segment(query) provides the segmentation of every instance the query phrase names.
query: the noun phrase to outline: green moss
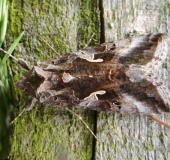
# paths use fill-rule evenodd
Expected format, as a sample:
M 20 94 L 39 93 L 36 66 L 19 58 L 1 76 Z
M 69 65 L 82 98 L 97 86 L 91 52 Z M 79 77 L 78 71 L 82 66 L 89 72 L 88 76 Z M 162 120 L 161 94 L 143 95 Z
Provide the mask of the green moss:
M 145 151 L 146 150 L 153 150 L 154 148 L 154 147 L 151 141 L 146 141 L 144 144 Z
M 137 32 L 138 31 L 134 30 L 130 32 L 125 34 L 125 38 L 129 38 L 130 37 L 138 35 L 137 34 Z
M 78 44 L 78 48 L 81 48 L 85 46 L 85 45 L 93 34 L 95 33 L 99 33 L 99 20 L 97 7 L 97 2 L 94 0 L 90 3 L 87 3 L 87 0 L 82 0 L 80 6 L 81 7 L 80 18 L 81 18 L 79 23 L 78 26 L 78 42 L 81 42 Z M 96 35 L 91 43 L 91 45 L 95 45 L 97 40 L 97 44 L 99 40 L 98 38 L 100 37 L 97 35 Z M 87 25 L 89 27 L 83 27 Z M 82 34 L 83 33 L 85 34 Z
M 170 3 L 169 2 L 165 2 L 163 5 L 164 12 L 166 13 L 168 11 L 169 14 L 170 7 Z
M 62 0 L 48 1 L 43 1 L 33 0 L 32 2 L 26 1 L 9 2 L 10 9 L 10 16 L 8 37 L 12 40 L 23 30 L 26 31 L 17 51 L 13 54 L 17 57 L 23 58 L 28 61 L 33 65 L 35 59 L 43 61 L 52 57 L 56 57 L 56 54 L 43 42 L 37 37 L 36 33 L 39 33 L 58 53 L 62 54 L 82 48 L 89 40 L 94 32 L 95 36 L 91 43 L 91 45 L 98 43 L 99 39 L 99 20 L 97 6 L 97 2 L 95 1 L 86 0 L 80 1 L 80 0 L 68 2 Z M 10 141 L 11 144 L 9 154 L 8 153 L 9 159 L 83 159 L 83 160 L 91 158 L 92 148 L 92 136 L 86 128 L 78 118 L 71 116 L 61 108 L 57 109 L 52 107 L 48 107 L 41 111 L 35 108 L 29 112 L 25 112 L 22 116 L 18 118 L 14 125 L 10 126 L 11 130 Z M 28 103 L 29 97 L 17 89 L 13 86 L 13 95 L 15 107 L 10 111 L 13 115 L 12 119 L 17 116 Z M 25 72 L 14 62 L 10 64 L 11 70 L 11 77 L 13 77 L 12 82 L 16 82 Z M 92 129 L 93 127 L 93 116 L 86 112 L 85 111 L 83 118 Z
M 164 140 L 164 136 L 165 137 L 163 133 L 161 133 L 158 138 L 159 138 L 159 139 L 163 145 L 165 144 Z
M 124 133 L 123 135 L 123 139 L 124 145 L 126 145 L 128 141 L 127 142 L 127 137 Z
M 138 157 L 138 160 L 142 160 L 142 157 Z

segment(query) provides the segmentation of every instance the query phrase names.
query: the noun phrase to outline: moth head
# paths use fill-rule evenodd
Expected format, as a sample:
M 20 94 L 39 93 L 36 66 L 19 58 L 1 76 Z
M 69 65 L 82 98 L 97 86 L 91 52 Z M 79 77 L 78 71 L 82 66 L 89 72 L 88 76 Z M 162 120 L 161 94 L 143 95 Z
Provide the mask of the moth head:
M 38 87 L 42 84 L 45 78 L 43 77 L 43 73 L 41 76 L 41 74 L 37 72 L 36 67 L 35 65 L 24 77 L 22 76 L 18 81 L 17 83 L 16 81 L 16 86 L 23 91 L 29 94 L 34 97 L 36 97 L 36 91 Z

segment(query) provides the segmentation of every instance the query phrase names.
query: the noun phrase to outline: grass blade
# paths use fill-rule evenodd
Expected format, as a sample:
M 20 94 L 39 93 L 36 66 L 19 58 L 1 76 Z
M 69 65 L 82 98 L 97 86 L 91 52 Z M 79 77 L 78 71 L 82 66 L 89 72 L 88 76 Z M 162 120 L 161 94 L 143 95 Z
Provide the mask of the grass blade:
M 6 63 L 6 62 L 8 59 L 10 55 L 11 55 L 15 48 L 18 44 L 22 37 L 24 33 L 24 30 L 13 43 L 10 47 L 7 52 L 9 53 L 5 55 L 2 61 L 2 64 Z

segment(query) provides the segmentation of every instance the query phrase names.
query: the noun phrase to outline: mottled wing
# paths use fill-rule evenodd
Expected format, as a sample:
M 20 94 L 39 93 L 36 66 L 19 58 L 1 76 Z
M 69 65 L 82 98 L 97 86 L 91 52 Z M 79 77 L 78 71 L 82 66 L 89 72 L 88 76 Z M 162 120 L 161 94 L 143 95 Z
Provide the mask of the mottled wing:
M 143 36 L 135 37 L 118 41 L 114 43 L 106 43 L 101 45 L 78 51 L 56 59 L 42 63 L 40 66 L 34 66 L 29 78 L 22 79 L 22 89 L 27 90 L 24 84 L 29 84 L 30 88 L 35 91 L 36 98 L 42 103 L 65 106 L 74 106 L 78 108 L 88 108 L 93 110 L 114 112 L 130 114 L 135 113 L 145 114 L 160 113 L 164 111 L 169 111 L 169 91 L 160 80 L 159 75 L 154 74 L 153 70 L 161 68 L 162 64 L 164 61 L 168 52 L 167 47 L 167 39 L 161 34 L 150 34 Z M 36 83 L 30 83 L 38 77 L 39 81 Z M 167 95 L 165 99 L 165 94 Z
M 168 53 L 168 39 L 165 35 L 161 34 L 147 34 L 149 35 L 136 37 L 119 41 L 113 44 L 109 43 L 108 50 L 104 53 L 113 53 L 113 58 L 111 61 L 118 64 L 115 70 L 110 70 L 110 74 L 109 75 L 113 82 L 108 82 L 113 85 L 108 88 L 104 87 L 102 88 L 106 93 L 102 95 L 98 95 L 98 101 L 85 101 L 80 104 L 82 106 L 89 106 L 89 108 L 95 107 L 99 110 L 104 110 L 123 113 L 135 113 L 148 114 L 166 112 L 170 111 L 170 91 L 165 85 L 163 79 L 161 79 L 162 75 L 161 72 L 163 63 L 164 63 Z M 98 54 L 96 54 L 96 58 L 99 58 Z
M 160 33 L 156 34 L 149 34 L 142 36 L 132 37 L 128 39 L 125 39 L 115 42 L 115 46 L 118 47 L 114 50 L 118 53 L 115 59 L 117 61 L 120 63 L 125 64 L 134 64 L 145 65 L 150 62 L 153 58 L 155 59 L 161 57 L 161 58 L 165 58 L 166 54 L 167 54 L 166 52 L 162 52 L 166 48 L 164 48 L 166 44 L 163 44 L 166 36 Z M 163 55 L 164 53 L 165 55 Z
M 149 34 L 149 35 L 138 37 L 133 38 L 128 42 L 130 42 L 129 47 L 123 49 L 119 48 L 117 49 L 121 53 L 117 54 L 116 61 L 123 64 L 128 66 L 125 72 L 126 79 L 123 79 L 123 77 L 119 76 L 120 79 L 119 82 L 120 83 L 119 90 L 120 95 L 122 95 L 121 110 L 127 110 L 130 103 L 130 108 L 136 108 L 136 113 L 149 114 L 153 113 L 170 112 L 170 92 L 169 87 L 165 86 L 165 82 L 162 78 L 163 64 L 164 63 L 168 53 L 168 39 L 165 35 L 159 34 Z M 126 39 L 122 41 L 127 41 Z

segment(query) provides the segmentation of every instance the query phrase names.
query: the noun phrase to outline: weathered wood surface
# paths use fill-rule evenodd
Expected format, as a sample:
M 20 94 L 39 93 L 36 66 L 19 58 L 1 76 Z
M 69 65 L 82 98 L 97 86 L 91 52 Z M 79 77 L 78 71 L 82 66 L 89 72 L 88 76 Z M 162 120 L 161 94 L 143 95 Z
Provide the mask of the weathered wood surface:
M 22 57 L 33 64 L 33 60 L 44 60 L 51 57 L 56 57 L 55 53 L 46 46 L 43 42 L 38 39 L 36 33 L 41 34 L 55 49 L 59 53 L 63 53 L 73 51 L 83 47 L 93 33 L 96 34 L 91 44 L 95 44 L 99 43 L 99 13 L 97 0 L 87 0 L 65 1 L 61 0 L 47 1 L 40 1 L 35 0 L 31 1 L 18 1 L 9 3 L 9 42 L 13 40 L 21 31 L 26 30 L 25 36 L 14 54 L 18 57 Z M 85 160 L 91 159 L 92 155 L 92 136 L 79 119 L 61 108 L 57 109 L 46 108 L 43 112 L 35 109 L 25 113 L 15 122 L 10 139 L 11 144 L 9 154 L 9 159 L 63 159 L 80 159 Z M 155 160 L 170 159 L 170 130 L 166 129 L 155 122 L 151 121 L 147 117 L 134 115 L 123 115 L 103 113 L 99 113 L 97 123 L 97 135 L 102 143 L 97 142 L 95 155 L 97 160 L 115 159 L 118 160 L 130 159 L 128 160 L 144 159 Z M 159 1 L 157 0 L 148 1 L 144 0 L 103 0 L 105 34 L 105 41 L 113 40 L 126 37 L 132 35 L 154 32 L 162 32 L 169 35 L 169 19 L 170 3 L 166 0 Z M 17 91 L 17 93 L 14 98 L 15 102 L 19 106 L 13 109 L 16 117 L 27 103 L 26 96 Z M 75 112 L 80 114 L 90 127 L 94 128 L 94 112 L 88 111 L 81 111 L 76 108 Z M 11 64 L 12 75 L 15 82 L 25 72 L 17 64 L 12 61 Z M 170 123 L 170 116 L 168 114 L 159 116 L 165 122 Z M 164 71 L 167 76 L 169 71 Z
M 170 159 L 170 131 L 162 126 L 142 115 L 126 115 L 110 114 L 100 113 L 97 123 L 98 123 L 98 137 L 102 140 L 103 144 L 98 143 L 97 146 L 96 159 L 100 160 L 109 159 L 124 160 L 126 159 L 131 160 L 142 159 L 155 160 L 159 160 Z M 170 32 L 169 28 L 170 24 L 169 17 L 170 9 L 170 5 L 169 1 L 164 0 L 160 1 L 156 0 L 149 1 L 143 0 L 124 0 L 118 1 L 104 0 L 103 3 L 104 7 L 105 35 L 105 40 L 110 41 L 126 37 L 130 35 L 143 34 L 155 32 L 161 32 L 166 34 L 169 36 Z M 167 69 L 162 69 L 163 73 L 163 77 L 167 82 L 167 87 L 169 87 L 169 73 L 170 69 L 168 59 L 167 62 Z M 159 118 L 168 123 L 170 123 L 170 114 L 166 114 L 164 115 L 160 115 Z

